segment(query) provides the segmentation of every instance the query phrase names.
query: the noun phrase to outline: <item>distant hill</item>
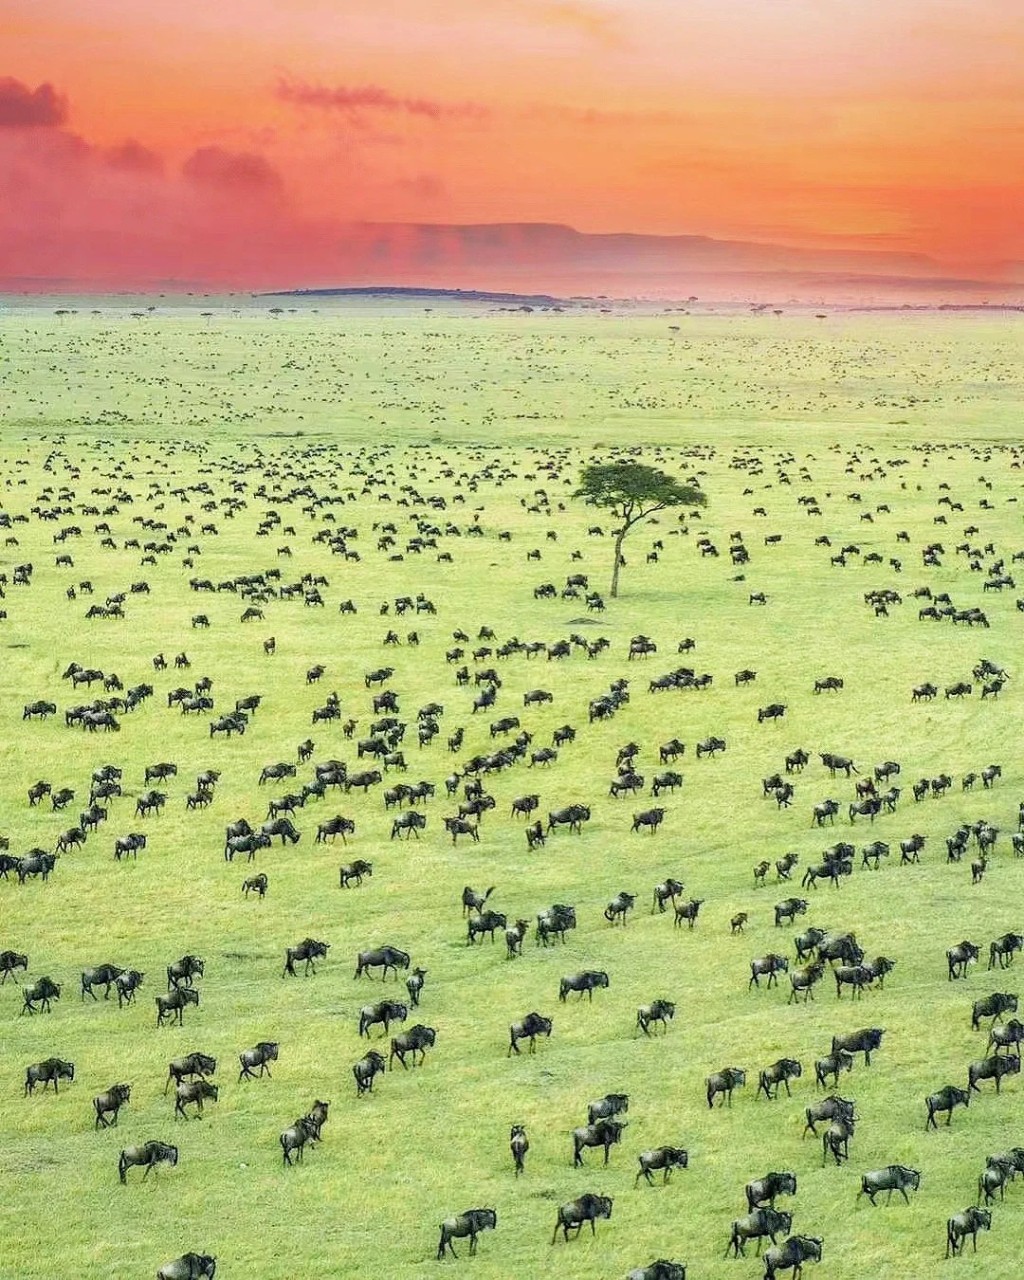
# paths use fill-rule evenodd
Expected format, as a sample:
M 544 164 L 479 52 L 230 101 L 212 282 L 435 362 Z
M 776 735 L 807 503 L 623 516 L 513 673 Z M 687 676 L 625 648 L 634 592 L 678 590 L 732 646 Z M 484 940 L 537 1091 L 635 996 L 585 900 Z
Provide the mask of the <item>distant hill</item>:
M 418 300 L 463 301 L 469 303 L 485 303 L 499 305 L 554 307 L 564 305 L 565 300 L 546 294 L 526 294 L 468 289 L 381 285 L 375 286 L 308 288 L 265 292 L 256 296 L 267 297 L 283 296 L 294 297 L 388 297 L 403 300 Z

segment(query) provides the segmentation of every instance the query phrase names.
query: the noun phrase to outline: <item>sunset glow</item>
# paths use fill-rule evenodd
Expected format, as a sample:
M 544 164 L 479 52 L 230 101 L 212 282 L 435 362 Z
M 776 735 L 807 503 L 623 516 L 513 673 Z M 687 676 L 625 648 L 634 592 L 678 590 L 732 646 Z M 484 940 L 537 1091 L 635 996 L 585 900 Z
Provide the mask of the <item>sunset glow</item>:
M 803 249 L 806 270 L 835 269 L 835 250 L 897 255 L 864 271 L 1024 281 L 1024 9 L 1012 0 L 604 0 L 233 0 L 216 5 L 184 0 L 170 6 L 6 0 L 0 76 L 0 286 L 11 289 L 54 280 L 119 287 L 166 283 L 252 287 L 378 282 L 548 288 L 559 257 L 546 256 L 533 224 L 560 224 L 580 232 L 709 237 Z M 490 256 L 458 231 L 424 238 L 403 224 L 503 224 Z M 351 224 L 403 223 L 384 235 Z

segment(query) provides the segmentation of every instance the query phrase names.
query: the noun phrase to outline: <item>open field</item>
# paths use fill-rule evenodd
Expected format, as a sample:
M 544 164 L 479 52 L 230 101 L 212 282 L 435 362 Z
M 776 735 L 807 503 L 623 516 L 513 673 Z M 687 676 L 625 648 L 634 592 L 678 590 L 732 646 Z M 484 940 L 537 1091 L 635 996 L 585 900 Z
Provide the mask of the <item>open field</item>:
M 0 987 L 0 1274 L 21 1280 L 144 1276 L 188 1249 L 217 1255 L 219 1277 L 418 1277 L 436 1273 L 437 1224 L 471 1205 L 498 1210 L 475 1259 L 443 1264 L 479 1276 L 614 1278 L 659 1256 L 687 1262 L 691 1279 L 763 1275 L 758 1260 L 723 1258 L 747 1180 L 778 1168 L 797 1172 L 793 1231 L 825 1238 L 822 1274 L 834 1278 L 1009 1274 L 1024 1230 L 1024 1190 L 1010 1186 L 976 1255 L 943 1262 L 946 1217 L 972 1203 L 986 1156 L 1024 1142 L 1023 1081 L 987 1084 L 948 1129 L 925 1133 L 924 1098 L 985 1056 L 986 1033 L 971 1031 L 971 1002 L 993 991 L 1016 991 L 1019 966 L 986 974 L 989 940 L 1023 926 L 1024 863 L 1010 848 L 1024 789 L 1020 588 L 984 590 L 993 563 L 1022 551 L 1019 322 L 781 318 L 335 314 L 131 317 L 111 303 L 100 317 L 19 310 L 0 329 L 4 538 L 0 686 L 0 812 L 11 855 L 53 846 L 87 805 L 91 772 L 110 762 L 125 772 L 107 820 L 43 882 L 0 878 L 0 947 L 28 953 L 29 971 Z M 225 824 L 265 819 L 268 801 L 313 779 L 315 764 L 337 757 L 352 771 L 373 717 L 364 673 L 393 665 L 408 768 L 382 780 L 437 783 L 421 839 L 393 840 L 381 790 L 332 790 L 295 813 L 300 842 L 225 861 Z M 582 599 L 535 599 L 534 588 L 583 572 L 604 593 L 610 571 L 609 518 L 570 499 L 582 464 L 619 446 L 701 485 L 710 503 L 700 514 L 667 512 L 627 542 L 621 599 L 590 613 Z M 429 971 L 417 1019 L 438 1030 L 423 1067 L 379 1076 L 372 1096 L 356 1099 L 351 1067 L 367 1049 L 356 1028 L 361 1006 L 383 997 L 381 981 L 352 978 L 357 950 L 387 941 Z M 810 925 L 853 931 L 868 954 L 897 960 L 884 989 L 838 1000 L 827 972 L 813 1002 L 787 1005 L 790 986 L 748 991 L 751 958 L 776 950 L 793 960 L 793 935 Z M 482 777 L 495 802 L 474 844 L 446 836 L 444 776 L 503 742 L 488 726 L 517 715 L 538 749 L 565 723 L 579 732 L 549 768 L 518 762 Z M 837 1032 L 884 1027 L 881 1051 L 839 1081 L 859 1116 L 848 1165 L 823 1167 L 821 1141 L 800 1137 L 817 1059 Z M 61 678 L 71 661 L 155 690 L 109 734 L 65 725 L 66 709 L 105 694 Z M 605 1169 L 595 1151 L 574 1171 L 570 1136 L 594 1098 L 628 1091 L 628 1128 Z M 488 906 L 532 924 L 520 959 L 506 960 L 503 940 L 469 947 L 459 901 L 464 885 L 495 889 Z M 193 1049 L 215 1055 L 220 1095 L 200 1120 L 175 1121 L 166 1064 Z M 243 736 L 210 738 L 209 716 L 168 707 L 167 692 L 208 675 L 218 717 L 250 693 L 263 698 Z M 581 836 L 558 830 L 531 852 L 510 802 L 535 791 L 540 815 L 574 801 L 593 806 Z M 503 642 L 608 637 L 598 656 L 471 658 L 482 625 Z M 182 1028 L 154 1026 L 166 966 L 187 952 L 206 960 Z M 656 836 L 630 833 L 632 814 L 647 807 L 660 744 L 676 736 L 687 745 Z M 550 1245 L 557 1207 L 587 1190 L 615 1197 L 612 1218 L 578 1240 Z M 849 823 L 855 783 L 887 759 L 901 763 L 896 811 Z M 80 971 L 105 961 L 146 974 L 134 1006 L 79 998 Z M 897 1162 L 923 1173 L 910 1205 L 855 1202 L 861 1174 Z M 981 884 L 945 854 L 948 835 L 984 818 L 1000 832 Z M 282 1168 L 278 1135 L 318 1099 L 332 1103 L 322 1140 L 296 1168 Z M 119 1150 L 153 1138 L 179 1144 L 179 1164 L 117 1184 Z M 690 1163 L 664 1187 L 634 1189 L 638 1152 L 664 1143 L 687 1148 Z M 652 886 L 671 875 L 704 904 L 692 932 L 651 911 Z M 803 891 L 798 878 L 840 839 L 857 846 L 852 877 Z M 919 587 L 986 612 L 989 628 L 919 619 Z M 762 783 L 797 746 L 811 753 L 788 809 L 764 797 Z M 575 904 L 579 924 L 563 946 L 536 946 L 532 923 L 553 902 Z M 786 1055 L 804 1065 L 791 1099 L 757 1099 L 757 1070 Z M 555 1021 L 534 1055 L 508 1058 L 508 1025 L 534 1008 Z M 74 1082 L 24 1099 L 24 1068 L 52 1055 L 75 1062 Z M 135 817 L 145 766 L 176 762 L 161 815 Z M 272 1079 L 238 1082 L 238 1053 L 263 1039 L 281 1042 Z M 282 977 L 285 948 L 308 936 L 331 943 L 314 976 Z M 729 1063 L 749 1071 L 729 1110 L 705 1106 L 704 1078 Z M 118 1080 L 133 1086 L 117 1127 L 95 1132 L 91 1099 Z M 20 1017 L 22 984 L 47 975 L 66 985 L 52 1012 Z M 644 794 L 610 798 L 618 748 L 633 740 Z M 459 662 L 501 675 L 494 708 L 471 712 L 477 685 L 456 686 Z M 658 996 L 677 1002 L 666 1036 L 638 1036 L 635 1010 Z M 559 979 L 584 968 L 608 971 L 609 989 L 559 1002 Z M 649 681 L 684 664 L 714 676 L 710 688 L 649 692 Z M 624 676 L 631 698 L 611 720 L 588 724 L 588 704 Z M 793 883 L 754 888 L 753 865 L 797 852 Z M 258 785 L 263 765 L 290 760 L 308 736 L 316 750 L 294 779 Z M 983 947 L 965 981 L 948 982 L 945 950 L 965 938 Z M 65 812 L 26 802 L 37 778 L 77 793 Z M 266 599 L 189 587 L 262 573 Z M 315 843 L 316 825 L 337 813 L 356 822 L 348 845 Z M 416 746 L 416 710 L 434 700 L 445 707 L 434 742 Z M 307 575 L 324 577 L 322 609 L 277 593 Z M 510 1124 L 524 1123 L 532 1142 L 524 1178 L 512 1176 Z M 1011 679 L 984 702 L 971 670 L 986 657 Z M 792 927 L 774 928 L 773 904 L 801 892 L 811 905 Z M 310 721 L 331 690 L 357 732 Z M 609 925 L 602 910 L 623 889 L 638 895 L 626 928 Z M 203 769 L 222 771 L 208 809 L 185 809 Z M 338 865 L 360 856 L 374 864 L 362 887 L 339 888 Z M 861 778 L 830 777 L 817 752 L 852 756 Z M 946 773 L 951 792 L 914 803 L 912 782 Z M 893 848 L 876 873 L 862 867 L 859 849 L 878 838 Z M 85 619 L 87 608 L 123 591 L 125 617 Z M 147 834 L 138 859 L 113 860 L 115 836 Z M 421 594 L 437 611 L 395 617 L 395 598 Z M 899 840 L 925 835 L 920 865 L 899 866 Z M 840 801 L 835 827 L 812 825 L 812 804 Z M 1003 771 L 990 790 L 961 779 L 996 762 Z M 883 588 L 902 597 L 877 617 L 864 593 Z M 241 880 L 264 871 L 267 898 L 243 898 Z M 715 758 L 695 758 L 696 743 L 714 734 L 728 744 Z M 23 722 L 24 703 L 55 702 L 56 716 Z M 630 661 L 629 639 L 644 632 L 658 653 Z M 458 628 L 472 637 L 462 661 L 445 660 Z M 911 703 L 912 686 L 937 684 L 935 701 Z M 759 725 L 757 709 L 777 701 L 785 717 Z M 842 676 L 841 691 L 814 694 L 815 679 Z M 554 701 L 524 709 L 523 693 L 538 687 Z M 942 696 L 958 680 L 974 686 L 963 700 Z M 327 542 L 343 528 L 354 559 Z M 921 551 L 939 541 L 938 565 L 924 566 Z M 730 562 L 740 532 L 750 563 Z M 31 562 L 30 586 L 9 581 Z

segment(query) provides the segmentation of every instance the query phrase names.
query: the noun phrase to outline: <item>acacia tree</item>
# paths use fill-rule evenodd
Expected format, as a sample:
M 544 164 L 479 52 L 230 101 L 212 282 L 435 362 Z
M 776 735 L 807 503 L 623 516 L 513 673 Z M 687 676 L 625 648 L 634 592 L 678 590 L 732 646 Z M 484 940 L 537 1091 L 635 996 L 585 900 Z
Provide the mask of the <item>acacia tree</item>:
M 674 506 L 702 506 L 706 504 L 707 497 L 697 486 L 682 483 L 659 469 L 642 464 L 630 463 L 592 464 L 583 470 L 579 487 L 572 496 L 582 499 L 588 504 L 609 510 L 620 522 L 614 530 L 614 563 L 610 591 L 611 598 L 617 597 L 622 544 L 633 528 L 657 512 Z

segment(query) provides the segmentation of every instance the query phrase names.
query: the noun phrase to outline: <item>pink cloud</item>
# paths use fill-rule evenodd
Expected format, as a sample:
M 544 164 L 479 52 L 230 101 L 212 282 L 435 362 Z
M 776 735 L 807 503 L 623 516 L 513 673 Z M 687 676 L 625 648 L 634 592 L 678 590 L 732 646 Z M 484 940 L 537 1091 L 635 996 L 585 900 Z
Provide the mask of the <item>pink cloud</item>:
M 33 90 L 23 83 L 11 77 L 0 78 L 0 128 L 15 128 L 54 127 L 63 124 L 67 118 L 67 101 L 49 82 L 41 84 Z
M 182 173 L 185 178 L 202 187 L 249 194 L 278 192 L 282 185 L 280 175 L 264 157 L 254 152 L 232 151 L 216 146 L 207 146 L 195 150 L 182 165 Z
M 481 118 L 488 114 L 487 108 L 475 102 L 448 103 L 433 99 L 397 95 L 382 87 L 374 85 L 352 86 L 341 85 L 332 87 L 280 80 L 274 92 L 280 100 L 298 106 L 352 113 L 368 110 L 404 114 L 437 120 L 446 117 Z
M 117 170 L 140 173 L 160 173 L 163 169 L 163 161 L 157 153 L 132 138 L 109 148 L 102 154 L 106 164 Z

